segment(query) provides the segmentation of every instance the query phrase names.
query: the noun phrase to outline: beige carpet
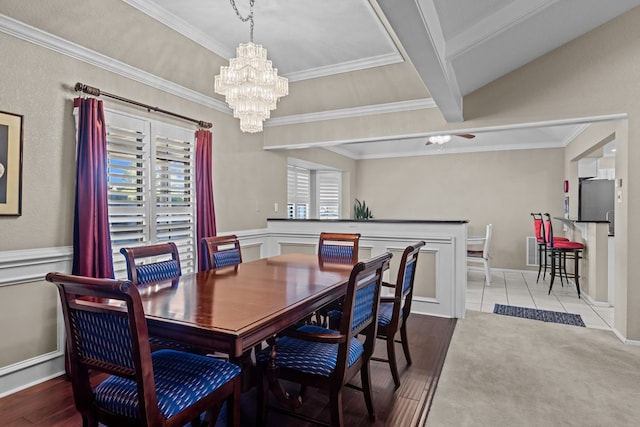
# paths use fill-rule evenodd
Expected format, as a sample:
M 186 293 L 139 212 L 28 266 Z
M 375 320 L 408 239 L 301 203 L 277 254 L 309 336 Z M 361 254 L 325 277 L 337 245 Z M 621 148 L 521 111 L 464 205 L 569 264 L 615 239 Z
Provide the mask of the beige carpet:
M 426 423 L 428 427 L 454 426 L 640 426 L 640 348 L 622 344 L 612 332 L 471 311 L 467 311 L 466 318 L 458 321 Z

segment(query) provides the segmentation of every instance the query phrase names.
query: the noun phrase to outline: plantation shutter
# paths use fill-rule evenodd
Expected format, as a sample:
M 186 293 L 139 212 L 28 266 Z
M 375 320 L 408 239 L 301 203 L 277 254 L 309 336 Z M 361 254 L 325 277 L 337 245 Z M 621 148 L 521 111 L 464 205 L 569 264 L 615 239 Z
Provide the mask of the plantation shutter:
M 152 123 L 154 146 L 154 171 L 154 185 L 156 198 L 154 215 L 155 237 L 156 243 L 173 242 L 177 245 L 179 251 L 182 270 L 187 273 L 195 270 L 195 255 L 193 250 L 195 239 L 195 148 L 193 131 L 180 128 L 161 123 Z
M 126 265 L 123 256 L 119 252 L 122 247 L 145 245 L 173 241 L 179 248 L 182 272 L 195 271 L 195 176 L 194 131 L 148 119 L 144 119 L 112 111 L 106 111 L 109 190 L 108 194 L 109 218 L 115 274 L 116 278 L 127 278 Z
M 316 175 L 318 200 L 319 218 L 322 219 L 340 219 L 341 181 L 342 178 L 341 172 L 335 171 L 317 171 Z
M 310 193 L 310 170 L 299 167 L 290 165 L 288 167 L 288 218 L 307 219 L 309 218 Z

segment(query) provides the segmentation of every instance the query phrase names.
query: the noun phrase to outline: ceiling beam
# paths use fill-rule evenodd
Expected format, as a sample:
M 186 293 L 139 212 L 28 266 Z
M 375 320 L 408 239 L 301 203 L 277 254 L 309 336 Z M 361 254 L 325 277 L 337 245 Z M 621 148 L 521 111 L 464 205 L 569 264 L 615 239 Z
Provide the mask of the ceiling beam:
M 444 40 L 434 5 L 432 0 L 409 0 L 401 2 L 394 0 L 377 0 L 378 4 L 407 53 L 416 70 L 438 107 L 447 122 L 464 122 L 462 107 L 462 96 L 452 68 L 444 59 Z

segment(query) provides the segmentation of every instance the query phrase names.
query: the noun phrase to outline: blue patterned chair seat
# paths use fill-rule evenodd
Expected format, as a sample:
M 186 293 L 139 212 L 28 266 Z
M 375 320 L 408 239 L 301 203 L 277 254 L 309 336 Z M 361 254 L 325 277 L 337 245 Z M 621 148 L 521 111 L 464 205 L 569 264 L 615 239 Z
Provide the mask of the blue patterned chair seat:
M 169 260 L 151 264 L 141 265 L 136 267 L 136 270 L 138 278 L 138 284 L 143 284 L 172 279 L 179 276 L 179 263 L 175 260 Z
M 240 368 L 234 364 L 203 356 L 169 350 L 160 350 L 152 354 L 154 377 L 157 393 L 158 404 L 161 412 L 166 419 L 178 413 L 226 383 L 240 373 Z M 136 381 L 114 376 L 111 376 L 96 387 L 95 392 L 96 401 L 100 407 L 121 415 L 136 419 L 139 415 L 138 394 Z
M 379 307 L 378 318 L 378 326 L 385 326 L 389 325 L 392 319 L 394 304 L 393 302 L 381 302 Z M 400 312 L 400 316 L 402 316 L 402 309 Z
M 306 341 L 289 337 L 281 337 L 276 344 L 276 365 L 280 367 L 294 369 L 306 373 L 328 376 L 335 370 L 338 348 L 338 344 L 331 344 Z M 352 338 L 350 346 L 348 366 L 350 366 L 360 358 L 364 350 L 362 343 L 355 338 Z M 313 325 L 305 325 L 298 329 L 300 331 L 315 334 L 338 334 L 337 331 Z M 270 349 L 268 348 L 258 353 L 257 357 L 258 361 L 264 362 L 269 360 L 270 353 Z

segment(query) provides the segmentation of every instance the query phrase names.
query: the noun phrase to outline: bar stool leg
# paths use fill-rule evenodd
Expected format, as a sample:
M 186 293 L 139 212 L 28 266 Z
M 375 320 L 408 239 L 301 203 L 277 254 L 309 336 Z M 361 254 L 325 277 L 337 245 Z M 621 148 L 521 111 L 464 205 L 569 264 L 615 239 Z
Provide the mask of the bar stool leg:
M 579 281 L 579 260 L 581 259 L 579 250 L 575 250 L 574 253 L 574 276 L 577 292 L 579 298 L 581 298 L 580 286 Z
M 543 257 L 542 259 L 543 250 L 542 245 L 538 243 L 538 252 L 539 268 L 536 283 L 538 283 L 540 275 L 542 270 L 543 264 Z M 545 274 L 546 272 L 546 256 L 544 261 L 545 265 Z M 544 280 L 544 275 L 543 278 Z
M 555 277 L 555 270 L 556 266 L 555 259 L 555 251 L 551 250 L 551 274 L 550 283 L 549 287 L 548 294 L 551 292 Z

